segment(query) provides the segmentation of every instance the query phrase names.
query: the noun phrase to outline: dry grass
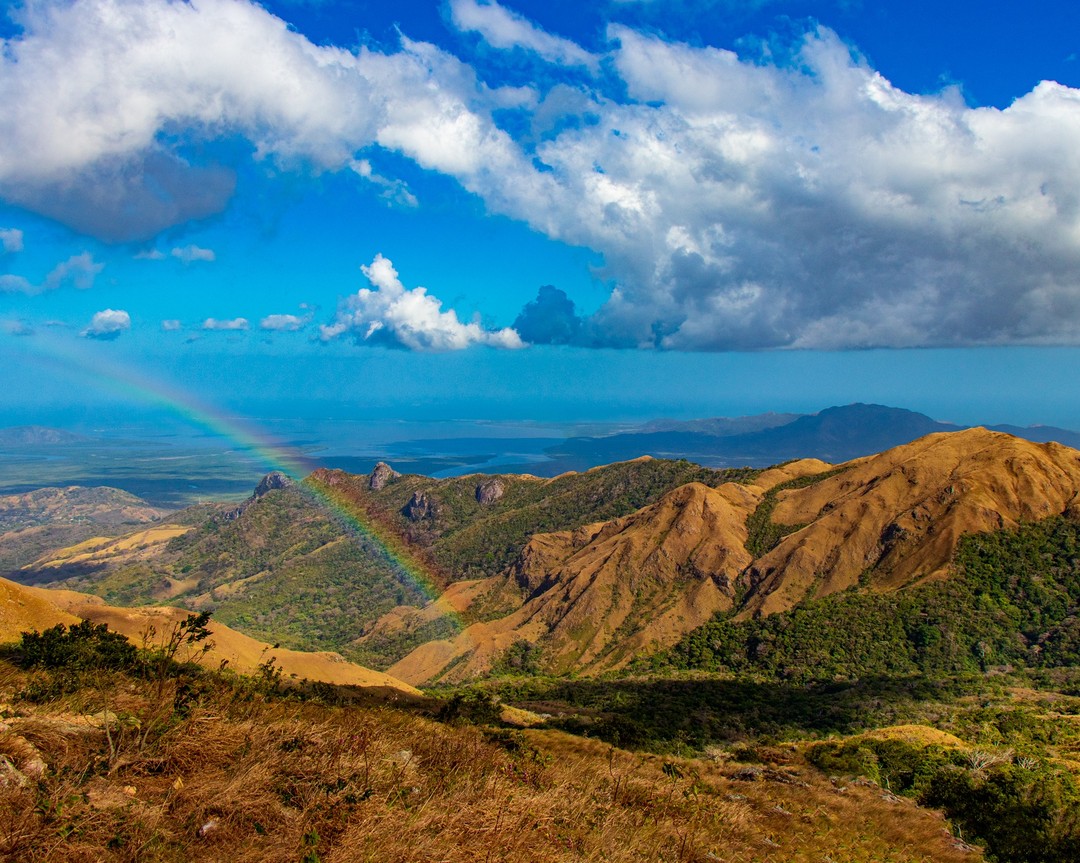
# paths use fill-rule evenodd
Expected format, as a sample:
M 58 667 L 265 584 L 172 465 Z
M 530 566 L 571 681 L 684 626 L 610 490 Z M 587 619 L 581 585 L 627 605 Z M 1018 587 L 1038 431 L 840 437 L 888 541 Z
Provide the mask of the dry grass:
M 497 732 L 441 724 L 423 716 L 388 708 L 339 708 L 263 698 L 247 688 L 221 684 L 198 695 L 183 718 L 173 713 L 174 681 L 163 700 L 155 700 L 153 687 L 117 675 L 42 706 L 16 700 L 28 677 L 0 663 L 0 767 L 0 859 L 14 861 L 185 861 L 371 863 L 559 863 L 563 861 L 844 861 L 848 863 L 974 860 L 978 857 L 954 845 L 939 818 L 868 786 L 838 787 L 808 768 L 794 764 L 755 767 L 643 756 L 553 731 Z
M 67 625 L 80 622 L 78 617 L 61 609 L 38 592 L 26 588 L 6 579 L 0 578 L 0 643 L 18 640 L 20 632 L 30 629 L 43 630 L 60 623 Z
M 140 552 L 150 550 L 157 550 L 174 538 L 182 535 L 193 529 L 189 526 L 173 525 L 163 525 L 133 532 L 120 538 L 102 537 L 94 537 L 69 547 L 54 551 L 24 568 L 29 569 L 46 569 L 109 560 L 131 552 Z

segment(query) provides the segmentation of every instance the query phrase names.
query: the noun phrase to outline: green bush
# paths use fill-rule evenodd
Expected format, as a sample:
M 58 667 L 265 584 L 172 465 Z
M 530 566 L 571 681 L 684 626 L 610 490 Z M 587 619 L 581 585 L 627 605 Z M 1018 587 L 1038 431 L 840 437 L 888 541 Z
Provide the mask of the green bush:
M 999 764 L 986 771 L 967 770 L 957 766 L 944 768 L 935 774 L 920 802 L 943 809 L 946 816 L 966 835 L 985 845 L 990 859 L 1011 863 L 1074 863 L 1080 859 L 1080 798 L 1074 780 L 1066 774 L 1048 769 L 1026 769 L 1014 764 Z
M 60 669 L 70 671 L 81 671 L 95 669 L 119 670 L 133 667 L 137 659 L 137 649 L 122 635 L 109 631 L 105 624 L 94 625 L 88 619 L 69 627 L 59 624 L 42 632 L 22 632 L 19 649 L 23 667 L 31 668 Z

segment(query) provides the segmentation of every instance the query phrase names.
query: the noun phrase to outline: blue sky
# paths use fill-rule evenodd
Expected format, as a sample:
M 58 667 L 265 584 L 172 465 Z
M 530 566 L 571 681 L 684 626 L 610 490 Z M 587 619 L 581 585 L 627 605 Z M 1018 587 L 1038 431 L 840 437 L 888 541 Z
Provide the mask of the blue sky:
M 807 410 L 858 400 L 902 405 L 958 422 L 1080 423 L 1080 89 L 1080 9 L 1073 3 L 900 3 L 668 0 L 605 2 L 448 2 L 82 0 L 4 4 L 0 68 L 0 361 L 10 372 L 0 422 L 52 420 L 152 407 L 133 377 L 247 415 L 516 418 L 574 421 Z

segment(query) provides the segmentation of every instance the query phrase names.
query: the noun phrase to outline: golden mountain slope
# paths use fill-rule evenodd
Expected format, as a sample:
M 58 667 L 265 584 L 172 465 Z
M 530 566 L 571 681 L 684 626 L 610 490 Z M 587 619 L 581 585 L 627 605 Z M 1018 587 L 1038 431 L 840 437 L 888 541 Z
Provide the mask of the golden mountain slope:
M 21 632 L 31 630 L 43 630 L 59 624 L 71 625 L 79 622 L 79 618 L 60 609 L 55 602 L 39 594 L 43 592 L 19 585 L 6 579 L 0 578 L 0 643 L 4 642 L 17 641 Z
M 50 552 L 26 567 L 36 570 L 55 569 L 79 564 L 90 565 L 111 561 L 125 564 L 152 557 L 161 551 L 169 541 L 192 530 L 191 526 L 165 524 L 127 533 L 118 538 L 108 537 L 92 537 L 75 545 Z
M 809 598 L 855 587 L 866 572 L 873 587 L 887 591 L 920 579 L 945 576 L 961 535 L 999 529 L 1064 513 L 1076 505 L 1080 482 L 1080 452 L 1054 443 L 1036 444 L 1009 435 L 978 428 L 959 432 L 935 434 L 875 456 L 851 462 L 846 471 L 809 487 L 781 492 L 772 520 L 785 525 L 807 524 L 754 563 L 746 576 L 753 590 L 743 613 L 764 614 L 785 610 Z
M 61 623 L 70 625 L 86 618 L 95 623 L 103 623 L 140 645 L 151 628 L 157 635 L 149 637 L 152 643 L 189 615 L 188 611 L 172 607 L 117 608 L 106 605 L 100 598 L 75 592 L 28 587 L 0 578 L 0 641 L 17 641 L 20 632 L 34 629 L 41 630 Z M 215 621 L 209 623 L 213 648 L 198 660 L 209 667 L 219 667 L 223 660 L 238 673 L 253 673 L 260 664 L 272 656 L 286 679 L 296 678 L 342 685 L 372 687 L 419 695 L 415 688 L 389 675 L 348 662 L 336 653 L 313 653 L 277 648 L 249 637 Z
M 628 516 L 571 531 L 534 535 L 503 582 L 509 590 L 524 591 L 527 598 L 520 609 L 495 621 L 471 625 L 455 639 L 427 642 L 390 668 L 390 673 L 408 681 L 461 680 L 484 672 L 510 647 L 520 640 L 544 646 L 546 667 L 555 672 L 586 668 L 600 670 L 621 666 L 647 647 L 672 645 L 686 632 L 709 620 L 718 611 L 731 609 L 735 581 L 752 561 L 746 549 L 746 520 L 772 485 L 829 468 L 817 460 L 806 460 L 768 471 L 752 487 L 728 482 L 716 489 L 695 482 L 673 490 L 654 504 Z M 499 578 L 486 580 L 488 592 L 498 589 Z
M 1080 509 L 1080 452 L 1057 444 L 1037 444 L 982 428 L 929 436 L 878 455 L 845 463 L 836 473 L 804 487 L 776 491 L 771 521 L 792 530 L 756 561 L 747 550 L 747 521 L 773 488 L 790 479 L 824 473 L 831 466 L 807 460 L 767 471 L 751 486 L 727 484 L 717 489 L 694 483 L 674 490 L 655 504 L 623 518 L 569 532 L 535 535 L 501 583 L 492 578 L 483 590 L 520 591 L 526 598 L 521 608 L 500 619 L 471 626 L 455 639 L 424 644 L 389 669 L 392 674 L 414 683 L 460 680 L 485 672 L 519 640 L 538 646 L 545 670 L 597 672 L 621 666 L 635 656 L 668 646 L 722 610 L 730 610 L 740 587 L 746 592 L 739 616 L 775 613 L 816 597 L 862 585 L 868 589 L 891 590 L 930 578 L 945 577 L 960 537 Z

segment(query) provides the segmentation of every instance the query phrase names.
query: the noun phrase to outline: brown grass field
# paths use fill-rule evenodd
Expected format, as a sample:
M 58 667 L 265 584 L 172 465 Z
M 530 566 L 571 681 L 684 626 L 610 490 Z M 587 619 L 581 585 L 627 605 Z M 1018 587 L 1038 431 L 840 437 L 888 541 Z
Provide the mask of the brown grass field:
M 200 861 L 320 863 L 560 863 L 564 861 L 678 861 L 888 863 L 974 861 L 981 856 L 951 837 L 942 818 L 867 783 L 836 783 L 804 764 L 794 750 L 778 750 L 774 763 L 744 764 L 721 760 L 683 760 L 641 755 L 551 730 L 510 731 L 440 723 L 420 713 L 382 706 L 335 707 L 262 694 L 239 678 L 205 677 L 180 687 L 99 672 L 75 692 L 26 700 L 20 693 L 48 690 L 47 673 L 28 674 L 0 660 L 0 859 L 19 863 L 123 861 Z

